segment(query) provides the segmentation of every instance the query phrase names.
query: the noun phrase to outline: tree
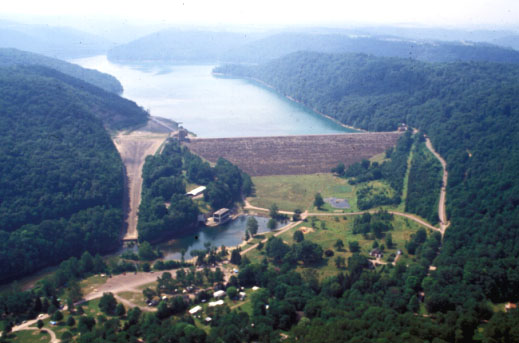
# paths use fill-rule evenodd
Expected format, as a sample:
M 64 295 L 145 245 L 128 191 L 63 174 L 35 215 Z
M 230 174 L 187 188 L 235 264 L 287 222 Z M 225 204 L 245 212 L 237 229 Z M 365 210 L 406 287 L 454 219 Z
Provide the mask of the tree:
M 359 252 L 360 250 L 360 246 L 358 242 L 359 241 L 350 241 L 349 244 L 349 248 L 352 253 Z
M 341 162 L 335 167 L 331 169 L 331 172 L 337 174 L 339 176 L 343 176 L 345 171 L 345 167 L 344 163 Z
M 236 287 L 232 286 L 230 287 L 228 287 L 226 291 L 229 298 L 230 299 L 232 300 L 235 299 L 238 294 L 238 291 Z
M 40 318 L 37 322 L 37 326 L 39 330 L 40 329 L 41 330 L 44 325 L 44 323 Z
M 271 230 L 272 230 L 276 229 L 277 225 L 277 223 L 275 219 L 271 218 L 267 223 L 267 227 Z
M 66 323 L 67 326 L 74 326 L 75 324 L 75 320 L 73 316 L 69 316 Z
M 79 318 L 78 327 L 78 331 L 81 333 L 85 333 L 92 330 L 96 323 L 94 318 L 89 316 L 82 316 Z
M 241 255 L 239 249 L 234 249 L 235 250 L 232 250 L 230 262 L 233 264 L 238 265 L 242 264 L 241 263 Z
M 318 208 L 319 209 L 321 209 L 321 205 L 322 206 L 324 205 L 324 201 L 320 193 L 316 193 L 314 199 L 314 206 Z
M 337 239 L 337 240 L 334 245 L 334 247 L 335 247 L 337 251 L 339 251 L 343 250 L 344 246 L 344 244 L 342 240 L 343 239 Z
M 100 310 L 109 315 L 114 313 L 117 303 L 116 299 L 112 293 L 103 293 L 103 295 L 100 300 L 99 305 Z
M 257 234 L 258 230 L 258 223 L 255 217 L 252 216 L 247 219 L 247 229 L 248 231 L 251 235 L 253 237 Z
M 275 220 L 277 220 L 279 217 L 279 209 L 277 205 L 278 204 L 273 203 L 270 207 L 269 212 L 270 217 Z
M 304 235 L 300 230 L 296 230 L 293 235 L 293 237 L 294 241 L 298 243 L 304 240 Z
M 245 241 L 247 241 L 251 238 L 250 237 L 249 231 L 245 231 Z
M 335 259 L 335 264 L 338 269 L 346 268 L 345 267 L 345 258 L 342 256 L 337 256 Z
M 299 209 L 295 209 L 294 212 L 292 219 L 293 221 L 297 221 L 301 220 L 301 214 L 303 212 Z
M 120 317 L 124 316 L 126 313 L 126 312 L 125 308 L 123 304 L 119 303 L 116 307 L 115 310 L 115 314 Z
M 156 253 L 153 249 L 149 242 L 145 241 L 140 244 L 138 253 L 141 260 L 147 260 L 145 261 L 153 260 L 157 258 L 157 254 Z
M 62 320 L 63 319 L 63 315 L 61 311 L 57 310 L 59 311 L 54 312 L 54 313 L 51 318 L 52 320 L 57 322 Z

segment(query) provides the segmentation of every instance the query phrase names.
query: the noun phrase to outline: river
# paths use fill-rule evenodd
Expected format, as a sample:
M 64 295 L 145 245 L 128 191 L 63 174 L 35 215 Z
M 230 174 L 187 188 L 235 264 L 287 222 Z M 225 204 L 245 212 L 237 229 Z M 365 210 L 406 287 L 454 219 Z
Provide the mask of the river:
M 123 96 L 134 101 L 140 106 L 149 110 L 152 115 L 163 117 L 179 122 L 186 128 L 200 137 L 208 138 L 320 134 L 354 132 L 269 90 L 245 80 L 214 77 L 211 72 L 214 65 L 185 65 L 161 64 L 123 65 L 112 63 L 103 55 L 70 61 L 84 67 L 101 71 L 115 76 L 122 84 L 124 88 Z

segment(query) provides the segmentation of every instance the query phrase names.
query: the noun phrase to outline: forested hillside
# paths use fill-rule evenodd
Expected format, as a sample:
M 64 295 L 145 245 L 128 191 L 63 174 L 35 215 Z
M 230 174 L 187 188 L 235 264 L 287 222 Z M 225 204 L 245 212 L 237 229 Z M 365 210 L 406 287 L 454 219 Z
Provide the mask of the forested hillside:
M 221 60 L 225 61 L 261 63 L 299 51 L 308 51 L 324 53 L 363 53 L 376 56 L 395 57 L 434 62 L 475 61 L 485 61 L 515 63 L 519 63 L 519 52 L 511 49 L 485 43 L 478 43 L 464 44 L 456 42 L 428 41 L 395 37 L 373 36 L 365 35 L 359 36 L 340 34 L 285 33 L 281 33 L 251 42 L 228 51 Z
M 0 281 L 5 281 L 28 273 L 71 256 L 76 256 L 86 249 L 92 252 L 105 252 L 117 246 L 122 222 L 123 165 L 105 127 L 119 128 L 144 122 L 147 118 L 147 114 L 131 102 L 79 80 L 47 68 L 35 67 L 0 68 L 0 271 Z
M 372 35 L 368 34 L 354 35 L 346 31 L 339 33 L 324 33 L 296 32 L 272 34 L 265 33 L 261 34 L 202 31 L 184 31 L 169 29 L 151 34 L 123 45 L 116 46 L 108 52 L 108 59 L 118 62 L 141 62 L 150 61 L 173 62 L 212 62 L 261 63 L 299 51 L 308 51 L 324 53 L 363 53 L 376 56 L 395 57 L 434 62 L 473 61 L 484 61 L 514 63 L 519 63 L 519 51 L 486 43 L 472 43 L 450 42 L 403 38 L 395 36 Z
M 37 54 L 29 52 L 13 49 L 0 48 L 0 67 L 23 65 L 39 65 L 54 69 L 69 76 L 82 80 L 112 93 L 121 94 L 123 90 L 122 86 L 116 78 L 108 74 L 102 73 L 96 70 L 86 69 L 71 63 Z
M 438 269 L 425 279 L 423 285 L 427 310 L 444 312 L 473 308 L 488 299 L 494 302 L 519 301 L 519 295 L 515 291 L 519 286 L 519 181 L 517 174 L 519 157 L 519 67 L 511 64 L 468 63 L 432 64 L 402 59 L 369 57 L 365 55 L 332 55 L 312 53 L 297 53 L 258 67 L 223 67 L 215 71 L 257 79 L 272 86 L 276 90 L 347 124 L 371 130 L 394 130 L 401 121 L 428 134 L 438 152 L 447 160 L 449 174 L 447 197 L 447 209 L 451 224 L 445 235 L 441 252 L 435 262 Z
M 204 196 L 205 202 L 215 210 L 225 207 L 231 208 L 235 202 L 241 201 L 243 195 L 248 195 L 252 190 L 252 183 L 250 177 L 228 161 L 220 158 L 214 167 L 189 151 L 185 146 L 181 148 L 176 141 L 168 141 L 161 154 L 147 157 L 143 170 L 143 182 L 142 199 L 139 209 L 139 220 L 138 225 L 139 241 L 156 241 L 161 238 L 178 236 L 187 232 L 187 230 L 197 228 L 198 205 L 190 198 L 185 195 L 187 182 L 207 186 Z

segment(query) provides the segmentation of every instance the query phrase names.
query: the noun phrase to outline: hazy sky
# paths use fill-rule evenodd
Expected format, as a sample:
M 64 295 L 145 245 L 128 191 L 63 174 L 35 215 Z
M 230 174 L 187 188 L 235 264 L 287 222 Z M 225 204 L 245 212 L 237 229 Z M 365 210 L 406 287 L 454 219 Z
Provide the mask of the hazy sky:
M 519 0 L 353 0 L 211 0 L 146 0 L 140 1 L 124 0 L 89 0 L 85 1 L 57 0 L 8 0 L 0 2 L 0 14 L 4 17 L 11 15 L 48 16 L 69 18 L 79 16 L 84 19 L 95 16 L 112 17 L 134 23 L 149 23 L 209 25 L 221 24 L 234 25 L 311 25 L 402 24 L 434 26 L 439 25 L 452 27 L 457 26 L 473 27 L 478 26 L 489 28 L 519 25 Z

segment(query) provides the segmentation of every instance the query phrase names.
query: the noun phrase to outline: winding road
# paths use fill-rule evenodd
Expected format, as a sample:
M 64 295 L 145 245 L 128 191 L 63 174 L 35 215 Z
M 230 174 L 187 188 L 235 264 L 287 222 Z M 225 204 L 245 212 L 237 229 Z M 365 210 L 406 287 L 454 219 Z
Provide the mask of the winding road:
M 429 138 L 426 136 L 426 146 L 440 162 L 443 168 L 442 185 L 440 193 L 440 198 L 438 208 L 438 216 L 440 220 L 440 228 L 442 236 L 444 235 L 445 231 L 450 224 L 447 218 L 445 206 L 446 198 L 446 192 L 448 179 L 447 164 L 445 160 L 436 152 Z
M 446 191 L 448 179 L 447 164 L 445 160 L 436 152 L 429 138 L 426 136 L 426 146 L 431 152 L 440 162 L 443 168 L 442 185 L 440 193 L 440 197 L 438 207 L 438 215 L 440 222 L 440 226 L 439 228 L 428 223 L 423 219 L 416 215 L 408 213 L 390 210 L 388 212 L 395 215 L 409 219 L 427 228 L 441 233 L 442 237 L 450 223 L 447 219 L 445 205 L 447 192 Z M 365 213 L 376 213 L 378 210 L 366 210 L 368 211 L 363 211 L 344 213 L 308 213 L 307 211 L 302 214 L 303 219 L 309 216 L 348 216 L 361 215 Z M 269 212 L 269 209 L 258 207 L 251 205 L 249 201 L 245 200 L 245 204 L 244 209 L 265 212 Z M 276 236 L 284 232 L 301 222 L 295 222 L 297 223 L 292 223 L 283 228 L 275 234 Z M 279 211 L 279 213 L 291 215 L 295 213 L 288 211 Z M 242 252 L 242 254 L 251 250 L 254 246 L 248 248 Z

